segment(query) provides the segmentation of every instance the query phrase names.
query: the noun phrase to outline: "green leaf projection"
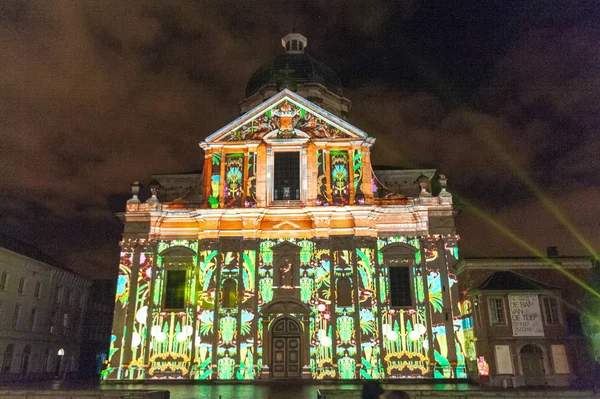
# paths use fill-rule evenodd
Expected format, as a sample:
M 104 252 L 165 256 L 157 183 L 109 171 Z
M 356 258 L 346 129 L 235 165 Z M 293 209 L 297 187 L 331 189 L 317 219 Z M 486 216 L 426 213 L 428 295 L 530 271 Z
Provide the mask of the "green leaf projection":
M 244 153 L 235 153 L 233 154 L 226 154 L 225 161 L 225 171 L 224 194 L 224 204 L 226 208 L 241 207 L 244 192 L 243 188 L 244 184 Z
M 247 155 L 247 175 L 246 198 L 244 204 L 245 208 L 252 208 L 257 206 L 256 188 L 257 170 L 257 152 L 248 152 Z
M 354 204 L 359 205 L 364 205 L 366 202 L 365 196 L 362 189 L 363 179 L 363 168 L 362 151 L 359 149 L 355 149 L 353 152 L 353 175 L 354 179 L 353 183 L 354 191 Z
M 350 200 L 350 189 L 349 180 L 350 176 L 349 169 L 349 162 L 348 151 L 336 150 L 332 150 L 330 153 L 331 181 L 332 203 L 335 206 L 348 205 Z
M 103 378 L 130 380 L 139 379 L 254 380 L 268 376 L 272 354 L 270 350 L 273 321 L 282 316 L 295 318 L 302 327 L 301 356 L 304 377 L 321 379 L 466 378 L 466 364 L 474 359 L 472 316 L 470 302 L 459 302 L 457 278 L 449 270 L 457 255 L 455 240 L 439 237 L 390 236 L 340 241 L 283 237 L 269 240 L 229 240 L 227 246 L 218 240 L 179 240 L 123 244 L 116 295 L 115 318 L 110 350 L 110 364 Z M 391 267 L 409 267 L 408 289 L 411 293 L 412 306 L 396 307 L 391 305 L 391 284 L 389 271 Z M 171 270 L 185 270 L 184 305 L 181 309 L 164 309 L 169 276 Z M 296 267 L 292 286 L 287 291 L 277 287 L 280 270 L 278 252 L 281 246 L 294 249 Z M 296 307 L 288 312 L 272 311 L 273 307 L 291 300 Z M 409 254 L 399 259 L 391 259 L 389 253 Z
M 211 157 L 211 173 L 210 190 L 210 194 L 208 197 L 208 202 L 211 208 L 219 208 L 221 175 L 221 162 L 222 154 L 218 152 L 214 152 Z

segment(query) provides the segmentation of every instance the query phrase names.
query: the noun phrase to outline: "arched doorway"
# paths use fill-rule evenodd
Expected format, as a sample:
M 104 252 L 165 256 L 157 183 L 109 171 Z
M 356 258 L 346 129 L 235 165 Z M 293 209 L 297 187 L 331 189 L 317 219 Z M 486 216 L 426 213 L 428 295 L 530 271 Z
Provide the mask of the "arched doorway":
M 301 329 L 299 323 L 295 320 L 287 317 L 276 321 L 272 328 L 271 335 L 272 370 L 274 378 L 296 378 L 301 376 L 301 353 L 300 349 L 301 345 Z
M 526 385 L 544 385 L 545 381 L 545 372 L 543 358 L 543 351 L 539 346 L 532 344 L 527 344 L 521 348 L 520 353 L 522 367 L 523 371 L 524 381 Z

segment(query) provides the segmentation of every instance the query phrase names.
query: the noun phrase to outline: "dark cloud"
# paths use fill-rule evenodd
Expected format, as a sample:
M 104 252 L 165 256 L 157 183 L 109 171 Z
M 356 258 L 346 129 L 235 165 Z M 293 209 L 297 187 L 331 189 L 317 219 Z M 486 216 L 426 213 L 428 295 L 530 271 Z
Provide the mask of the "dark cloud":
M 197 170 L 203 162 L 196 143 L 234 118 L 249 75 L 280 49 L 279 39 L 293 27 L 309 37 L 309 52 L 338 70 L 353 104 L 351 122 L 378 138 L 374 154 L 374 163 L 413 167 L 436 167 L 449 176 L 451 189 L 479 205 L 538 246 L 558 245 L 571 253 L 585 253 L 568 232 L 560 226 L 512 171 L 508 163 L 515 162 L 590 236 L 599 237 L 593 199 L 600 195 L 599 161 L 599 32 L 593 21 L 593 9 L 556 2 L 545 8 L 543 2 L 513 2 L 492 12 L 476 2 L 453 6 L 441 1 L 425 5 L 415 1 L 388 2 L 254 2 L 64 1 L 12 1 L 0 3 L 0 231 L 31 242 L 85 274 L 105 277 L 114 273 L 120 224 L 112 212 L 123 209 L 130 181 L 147 178 L 152 173 Z M 523 251 L 486 227 L 467 208 L 459 218 L 465 254 L 515 254 Z

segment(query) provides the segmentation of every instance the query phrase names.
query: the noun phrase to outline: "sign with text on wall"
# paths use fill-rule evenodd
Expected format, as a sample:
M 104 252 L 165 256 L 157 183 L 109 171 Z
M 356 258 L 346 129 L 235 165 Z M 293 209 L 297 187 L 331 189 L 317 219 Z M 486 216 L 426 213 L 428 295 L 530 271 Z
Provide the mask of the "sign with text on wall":
M 536 295 L 508 295 L 509 307 L 513 332 L 513 336 L 544 336 L 544 331 L 538 296 Z

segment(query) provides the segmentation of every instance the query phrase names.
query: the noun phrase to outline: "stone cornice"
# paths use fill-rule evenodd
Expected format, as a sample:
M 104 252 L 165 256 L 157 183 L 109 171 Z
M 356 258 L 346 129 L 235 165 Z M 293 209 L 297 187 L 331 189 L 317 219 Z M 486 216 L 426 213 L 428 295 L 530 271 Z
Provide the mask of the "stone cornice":
M 591 257 L 561 257 L 549 259 L 539 258 L 515 257 L 509 257 L 471 258 L 467 258 L 459 261 L 455 266 L 457 273 L 461 273 L 472 270 L 531 270 L 535 269 L 546 270 L 551 270 L 554 268 L 548 262 L 554 262 L 564 268 L 569 269 L 592 269 L 593 263 Z

